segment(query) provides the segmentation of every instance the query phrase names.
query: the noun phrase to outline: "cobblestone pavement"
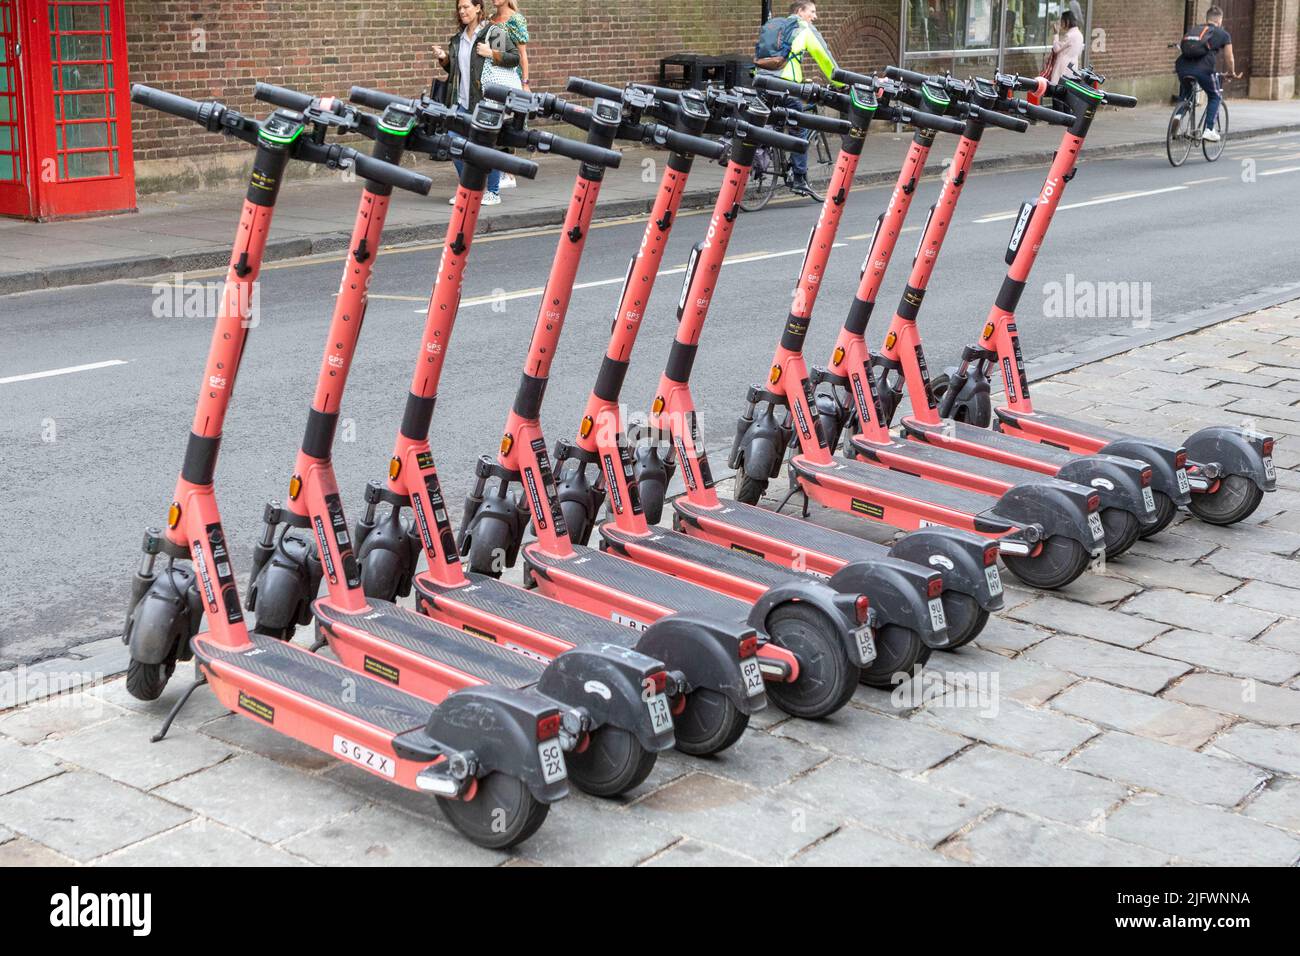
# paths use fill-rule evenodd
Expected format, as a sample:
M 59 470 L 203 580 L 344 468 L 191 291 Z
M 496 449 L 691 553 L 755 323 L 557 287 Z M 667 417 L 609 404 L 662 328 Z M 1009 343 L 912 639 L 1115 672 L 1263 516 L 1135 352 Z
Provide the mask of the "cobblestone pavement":
M 769 707 L 731 751 L 711 761 L 664 755 L 647 783 L 621 803 L 574 796 L 555 807 L 538 835 L 511 855 L 478 850 L 453 834 L 427 797 L 403 791 L 226 712 L 200 690 L 165 743 L 149 744 L 149 736 L 184 682 L 178 679 L 157 705 L 133 701 L 119 679 L 100 679 L 122 666 L 122 650 L 111 641 L 80 648 L 80 655 L 0 675 L 0 864 L 523 864 L 1108 864 L 1295 864 L 1300 857 L 1300 365 L 1300 299 L 1056 376 L 1038 385 L 1035 397 L 1052 410 L 1178 437 L 1206 424 L 1251 422 L 1276 436 L 1279 488 L 1241 528 L 1215 528 L 1188 518 L 1056 595 L 1009 586 L 1007 607 L 966 650 L 933 656 L 925 675 L 892 693 L 861 688 L 847 709 L 823 723 L 794 720 Z M 67 690 L 42 697 L 51 682 Z

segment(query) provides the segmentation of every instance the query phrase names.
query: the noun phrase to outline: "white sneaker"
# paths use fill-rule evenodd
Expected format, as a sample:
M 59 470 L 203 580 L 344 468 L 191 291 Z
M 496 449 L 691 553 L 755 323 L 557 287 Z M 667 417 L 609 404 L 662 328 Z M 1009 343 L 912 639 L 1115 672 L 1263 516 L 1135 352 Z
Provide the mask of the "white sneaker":
M 500 178 L 499 189 L 511 189 L 517 187 L 517 182 L 515 177 L 510 174 L 502 174 Z
M 1215 129 L 1207 128 L 1202 131 L 1202 140 L 1210 142 L 1219 142 L 1222 137 Z
M 455 206 L 457 201 L 457 196 L 452 196 L 448 201 L 448 205 Z
M 499 193 L 485 192 L 482 201 L 482 205 L 496 205 L 501 203 L 501 199 Z

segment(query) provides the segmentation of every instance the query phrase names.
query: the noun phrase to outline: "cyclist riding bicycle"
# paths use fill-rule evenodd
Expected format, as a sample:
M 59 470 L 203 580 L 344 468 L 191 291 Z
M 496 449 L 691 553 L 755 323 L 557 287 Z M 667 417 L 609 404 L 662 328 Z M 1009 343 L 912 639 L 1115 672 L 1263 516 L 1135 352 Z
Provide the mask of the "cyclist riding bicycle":
M 817 17 L 816 3 L 811 0 L 795 0 L 790 5 L 790 15 L 786 17 L 772 17 L 761 27 L 755 50 L 755 66 L 762 70 L 775 72 L 783 79 L 797 83 L 804 83 L 803 55 L 810 54 L 828 80 L 834 72 L 837 65 L 823 37 L 813 24 Z M 807 156 L 802 153 L 792 153 L 790 157 L 793 176 L 792 188 L 804 193 L 809 189 L 807 181 Z M 786 96 L 784 106 L 797 110 L 807 110 L 807 104 L 792 96 Z M 808 129 L 798 129 L 794 134 L 808 140 Z
M 1228 73 L 1234 78 L 1240 78 L 1241 74 L 1236 72 L 1231 35 L 1222 27 L 1223 9 L 1213 4 L 1206 10 L 1205 23 L 1192 27 L 1180 43 L 1180 54 L 1174 67 L 1180 81 L 1180 90 L 1184 90 L 1193 81 L 1208 94 L 1202 138 L 1212 143 L 1222 139 L 1214 126 L 1222 97 L 1221 76 L 1217 71 L 1217 59 L 1219 51 L 1223 51 Z

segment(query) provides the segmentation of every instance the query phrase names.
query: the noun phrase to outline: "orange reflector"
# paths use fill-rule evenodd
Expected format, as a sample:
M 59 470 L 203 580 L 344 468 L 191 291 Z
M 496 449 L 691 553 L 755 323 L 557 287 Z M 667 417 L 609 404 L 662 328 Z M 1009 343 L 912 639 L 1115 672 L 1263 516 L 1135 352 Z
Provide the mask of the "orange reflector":
M 400 458 L 394 455 L 390 460 L 389 473 L 390 480 L 396 480 L 401 471 L 402 465 Z
M 771 370 L 769 377 L 770 384 L 776 385 L 781 378 L 782 372 L 781 367 L 774 365 Z
M 897 341 L 897 335 L 894 331 L 890 331 L 887 335 L 885 342 L 885 348 L 892 349 L 895 345 Z
M 173 502 L 169 508 L 167 522 L 169 528 L 173 529 L 178 526 L 181 515 L 181 508 L 178 502 Z
M 294 474 L 289 484 L 289 496 L 290 500 L 297 500 L 301 492 L 303 483 L 300 476 Z
M 657 415 L 663 411 L 666 403 L 663 396 L 656 396 L 652 404 L 652 412 Z
M 513 437 L 508 434 L 504 435 L 500 444 L 499 454 L 503 455 L 508 455 L 513 445 Z
M 845 351 L 843 347 L 837 346 L 836 347 L 833 353 L 831 364 L 834 365 L 839 365 L 843 360 L 845 356 Z
M 986 340 L 991 338 L 994 333 L 994 324 L 990 322 L 986 324 L 983 330 L 982 338 Z
M 580 437 L 585 439 L 591 432 L 594 426 L 594 422 L 591 416 L 584 416 L 580 424 L 579 433 Z

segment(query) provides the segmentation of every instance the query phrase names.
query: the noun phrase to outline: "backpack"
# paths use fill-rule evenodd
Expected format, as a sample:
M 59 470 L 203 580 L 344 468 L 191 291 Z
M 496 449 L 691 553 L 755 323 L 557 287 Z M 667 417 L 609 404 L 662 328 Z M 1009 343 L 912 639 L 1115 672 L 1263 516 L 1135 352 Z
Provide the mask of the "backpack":
M 1206 24 L 1201 28 L 1199 33 L 1190 33 L 1182 38 L 1179 45 L 1181 54 L 1188 59 L 1197 60 L 1209 55 L 1211 51 L 1207 37 L 1211 29 L 1210 25 Z
M 778 69 L 790 59 L 795 34 L 800 24 L 799 18 L 794 16 L 772 17 L 761 27 L 755 47 L 754 59 L 755 65 L 762 69 Z

